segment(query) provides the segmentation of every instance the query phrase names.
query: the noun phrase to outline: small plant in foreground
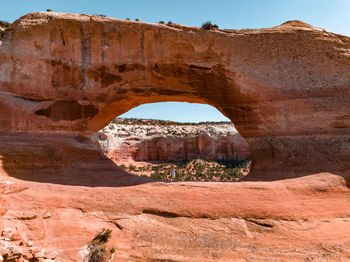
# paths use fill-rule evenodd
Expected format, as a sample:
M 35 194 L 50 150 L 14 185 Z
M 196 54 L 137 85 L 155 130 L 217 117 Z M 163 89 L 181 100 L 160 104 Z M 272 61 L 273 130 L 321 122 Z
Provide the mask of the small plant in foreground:
M 219 28 L 218 25 L 214 24 L 213 24 L 209 21 L 206 22 L 201 25 L 202 30 L 203 29 L 208 30 L 218 29 Z
M 113 246 L 108 253 L 107 248 L 107 242 L 110 240 L 111 236 L 112 230 L 108 229 L 104 229 L 96 235 L 91 242 L 88 243 L 88 245 L 89 253 L 86 261 L 89 262 L 105 262 L 110 261 L 110 257 L 111 259 L 116 250 Z

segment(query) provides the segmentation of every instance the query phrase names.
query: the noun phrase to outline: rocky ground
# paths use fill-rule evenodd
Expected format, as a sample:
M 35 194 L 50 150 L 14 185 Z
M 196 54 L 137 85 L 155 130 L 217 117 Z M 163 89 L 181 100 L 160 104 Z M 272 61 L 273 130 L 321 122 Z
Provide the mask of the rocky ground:
M 341 261 L 350 261 L 350 246 L 349 189 L 343 179 L 336 175 L 324 173 L 295 179 L 270 182 L 251 182 L 225 183 L 201 182 L 145 183 L 137 185 L 133 182 L 136 176 L 129 176 L 122 171 L 109 171 L 104 168 L 103 176 L 98 170 L 98 163 L 91 163 L 80 178 L 78 172 L 61 170 L 57 172 L 47 170 L 48 182 L 25 181 L 26 175 L 19 179 L 2 176 L 1 198 L 7 203 L 1 206 L 8 211 L 3 216 L 4 227 L 19 231 L 23 239 L 33 242 L 33 246 L 49 252 L 58 252 L 55 261 L 82 261 L 87 253 L 87 243 L 103 228 L 109 228 L 113 230 L 109 248 L 115 247 L 116 251 L 113 261 L 206 261 Z M 29 249 L 18 241 L 7 241 L 11 244 L 21 248 L 23 255 Z M 81 186 L 88 181 L 96 181 L 95 185 Z M 64 185 L 65 181 L 69 181 L 77 185 Z

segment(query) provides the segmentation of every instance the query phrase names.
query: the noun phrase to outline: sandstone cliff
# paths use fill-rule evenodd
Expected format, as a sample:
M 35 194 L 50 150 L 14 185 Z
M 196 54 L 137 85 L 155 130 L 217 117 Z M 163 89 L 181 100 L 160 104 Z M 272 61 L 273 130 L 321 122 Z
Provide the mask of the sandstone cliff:
M 349 91 L 350 68 L 348 51 L 350 44 L 350 39 L 301 22 L 291 21 L 276 27 L 256 30 L 206 30 L 178 25 L 153 24 L 114 19 L 106 17 L 45 12 L 29 14 L 16 21 L 8 28 L 0 39 L 0 132 L 41 132 L 45 133 L 60 132 L 70 135 L 90 136 L 105 126 L 117 116 L 141 104 L 165 101 L 180 101 L 209 104 L 215 107 L 231 120 L 241 135 L 249 142 L 252 159 L 251 179 L 259 179 L 270 171 L 276 177 L 282 178 L 293 172 L 331 171 L 349 168 Z
M 86 15 L 38 12 L 26 15 L 12 24 L 0 37 L 0 219 L 6 228 L 18 228 L 25 238 L 37 247 L 59 250 L 57 261 L 83 261 L 79 253 L 101 228 L 113 228 L 112 244 L 117 248 L 115 261 L 221 261 L 244 260 L 257 261 L 350 260 L 350 117 L 350 38 L 299 22 L 288 22 L 272 28 L 244 30 L 205 30 L 177 25 L 152 24 Z M 239 132 L 249 142 L 252 161 L 251 171 L 244 182 L 230 183 L 162 183 L 130 175 L 119 168 L 99 150 L 90 137 L 117 116 L 141 104 L 162 101 L 178 101 L 205 103 L 217 108 L 232 121 Z
M 160 162 L 199 159 L 212 160 L 244 160 L 250 157 L 249 147 L 245 140 L 240 136 L 231 123 L 218 123 L 184 124 L 168 122 L 164 121 L 160 123 L 151 120 L 121 119 L 116 119 L 97 134 L 98 139 L 104 153 L 114 161 L 118 163 L 122 163 L 132 161 L 153 161 Z

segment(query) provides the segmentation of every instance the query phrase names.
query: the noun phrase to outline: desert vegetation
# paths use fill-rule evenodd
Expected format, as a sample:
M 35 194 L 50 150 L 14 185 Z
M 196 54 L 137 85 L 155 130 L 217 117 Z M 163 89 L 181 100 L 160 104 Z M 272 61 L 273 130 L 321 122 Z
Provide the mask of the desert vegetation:
M 3 33 L 10 25 L 10 23 L 2 20 L 0 20 L 0 37 L 2 37 Z
M 196 136 L 204 134 L 215 136 L 230 136 L 238 134 L 232 123 L 227 121 L 217 122 L 182 123 L 170 121 L 147 119 L 123 118 L 115 118 L 108 126 L 101 130 L 104 133 L 113 133 L 113 136 L 123 138 L 131 135 L 141 137 L 143 136 L 150 137 L 159 135 L 164 136 L 174 136 L 178 137 L 189 136 Z
M 205 22 L 201 25 L 202 30 L 203 29 L 208 30 L 219 29 L 218 25 L 217 24 L 213 24 L 209 21 Z
M 121 168 L 133 174 L 148 177 L 155 180 L 172 181 L 210 181 L 225 182 L 236 181 L 243 177 L 248 173 L 250 165 L 250 160 L 238 161 L 239 160 L 223 161 L 209 161 L 201 159 L 196 159 L 189 161 L 169 162 L 148 164 L 144 166 L 127 165 L 120 165 Z M 175 180 L 172 176 L 172 170 L 175 169 Z
M 192 125 L 197 126 L 202 125 L 213 124 L 211 125 L 228 124 L 233 124 L 229 121 L 217 121 L 219 122 L 210 121 L 194 123 L 195 122 L 179 122 L 164 120 L 147 119 L 133 118 L 116 118 L 110 122 L 115 124 L 132 125 L 157 125 L 161 126 L 176 125 L 183 125 L 181 126 Z
M 112 230 L 108 229 L 104 229 L 96 235 L 93 239 L 93 240 L 88 243 L 88 249 L 89 251 L 88 256 L 86 260 L 88 262 L 107 262 L 112 261 L 114 252 L 115 252 L 115 248 L 111 248 L 110 250 L 107 250 L 107 242 L 110 240 L 111 236 Z

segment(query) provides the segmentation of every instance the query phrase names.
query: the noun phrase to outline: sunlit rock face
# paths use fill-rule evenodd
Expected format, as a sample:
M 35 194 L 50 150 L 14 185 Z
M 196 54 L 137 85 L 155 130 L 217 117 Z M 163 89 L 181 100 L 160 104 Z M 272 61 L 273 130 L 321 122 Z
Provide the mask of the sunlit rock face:
M 1 92 L 0 107 L 0 127 L 2 132 L 12 131 L 41 132 L 63 131 L 67 133 L 95 132 L 105 126 L 115 117 L 140 104 L 163 101 L 183 101 L 211 104 L 232 120 L 240 134 L 249 141 L 253 161 L 251 177 L 273 170 L 299 171 L 314 170 L 324 171 L 349 167 L 349 124 L 349 85 L 350 77 L 349 50 L 350 42 L 349 37 L 333 34 L 301 22 L 289 22 L 277 27 L 257 30 L 226 30 L 216 31 L 180 26 L 169 26 L 162 24 L 148 24 L 94 16 L 52 13 L 31 13 L 16 21 L 1 37 L 0 58 L 0 88 Z
M 82 261 L 81 251 L 101 228 L 113 228 L 112 246 L 116 247 L 116 261 L 170 261 L 295 260 L 325 260 L 336 261 L 349 259 L 350 241 L 349 211 L 350 163 L 350 39 L 300 22 L 289 22 L 273 28 L 253 30 L 203 30 L 198 28 L 126 21 L 87 15 L 60 14 L 49 12 L 28 14 L 15 22 L 0 35 L 0 213 L 2 217 L 0 226 L 19 231 L 24 244 L 31 241 L 36 248 L 58 251 L 56 261 Z M 239 132 L 249 143 L 252 161 L 251 172 L 243 183 L 161 183 L 128 174 L 119 168 L 101 152 L 99 145 L 91 137 L 117 116 L 140 104 L 163 101 L 184 101 L 213 105 L 232 121 Z
M 142 119 L 116 119 L 104 128 L 96 136 L 103 151 L 107 156 L 117 163 L 121 164 L 133 161 L 159 162 L 176 161 L 184 161 L 196 159 L 201 159 L 213 161 L 231 161 L 236 160 L 240 161 L 248 159 L 250 156 L 249 146 L 243 137 L 238 134 L 232 123 L 225 122 L 217 123 L 207 123 L 193 124 L 189 123 L 185 124 L 167 121 L 162 121 Z

